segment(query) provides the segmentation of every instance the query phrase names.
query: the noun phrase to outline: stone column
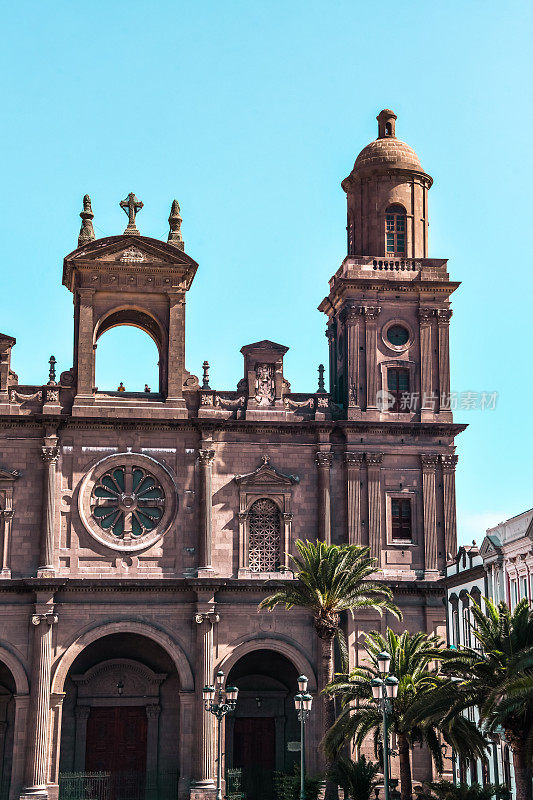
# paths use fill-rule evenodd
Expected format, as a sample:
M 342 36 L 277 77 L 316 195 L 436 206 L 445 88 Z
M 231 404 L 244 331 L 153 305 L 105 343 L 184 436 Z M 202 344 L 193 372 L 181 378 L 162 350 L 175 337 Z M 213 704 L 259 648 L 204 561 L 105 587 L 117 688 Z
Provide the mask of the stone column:
M 336 342 L 336 337 L 334 324 L 330 322 L 327 327 L 325 335 L 328 340 L 329 370 L 329 389 L 333 400 L 337 400 L 337 365 Z
M 159 718 L 162 707 L 158 704 L 149 704 L 146 706 L 147 722 L 147 753 L 146 770 L 149 777 L 146 799 L 153 798 L 153 800 L 157 800 L 157 779 L 158 763 L 159 741 Z
M 361 466 L 363 459 L 363 453 L 345 452 L 344 457 L 346 476 L 347 516 L 347 527 L 348 543 L 362 545 L 364 543 L 362 539 L 361 520 Z
M 13 741 L 21 743 L 21 747 L 13 748 L 13 759 L 11 773 L 11 794 L 13 798 L 18 798 L 24 781 L 25 755 L 23 744 L 26 739 L 30 694 L 23 695 L 14 695 L 15 705 L 15 716 L 13 728 Z
M 366 385 L 367 389 L 366 406 L 366 411 L 377 411 L 378 370 L 377 365 L 377 321 L 381 308 L 377 307 L 364 306 L 363 311 L 365 322 L 366 354 Z
M 441 456 L 443 476 L 443 496 L 444 518 L 444 535 L 445 555 L 447 559 L 456 555 L 457 547 L 456 515 L 455 474 L 455 470 L 458 459 L 457 455 L 452 454 Z
M 11 533 L 12 527 L 12 523 L 14 512 L 12 508 L 6 508 L 0 511 L 0 516 L 2 528 L 2 542 L 0 578 L 11 578 L 10 559 Z M 6 494 L 6 503 L 8 500 L 7 493 Z
M 318 451 L 316 454 L 316 462 L 318 469 L 318 540 L 331 545 L 331 507 L 330 484 L 330 472 L 333 456 L 331 452 Z
M 29 722 L 27 730 L 27 747 L 25 773 L 25 787 L 21 795 L 21 800 L 30 800 L 30 798 L 48 798 L 47 790 L 49 766 L 50 716 L 52 629 L 58 618 L 53 612 L 53 605 L 37 603 L 36 612 L 31 619 L 34 628 Z
M 433 389 L 432 382 L 433 359 L 432 355 L 431 326 L 434 310 L 429 308 L 418 308 L 420 327 L 421 391 L 420 405 L 422 418 L 430 416 L 437 410 L 431 403 L 431 398 Z
M 194 691 L 179 691 L 179 730 L 180 741 L 178 761 L 179 780 L 178 787 L 178 798 L 188 797 L 191 786 L 191 777 L 195 774 L 196 728 L 195 716 L 196 708 L 196 696 Z M 176 727 L 176 736 L 178 731 Z
M 59 769 L 62 715 L 62 710 L 65 692 L 51 694 L 51 699 L 50 703 L 51 709 L 51 732 L 50 755 L 50 772 L 49 777 L 50 783 L 57 787 L 59 774 Z
M 438 309 L 436 312 L 437 321 L 438 343 L 439 390 L 439 411 L 450 411 L 450 373 L 449 350 L 449 325 L 452 314 L 451 309 Z
M 169 321 L 167 367 L 167 394 L 166 403 L 174 407 L 186 410 L 185 402 L 183 398 L 183 382 L 185 358 L 185 298 L 182 293 L 168 294 L 169 300 Z
M 195 618 L 197 625 L 197 652 L 195 677 L 196 681 L 196 766 L 193 787 L 194 797 L 205 796 L 205 792 L 210 793 L 215 789 L 214 743 L 214 732 L 215 720 L 212 714 L 204 709 L 202 694 L 203 685 L 213 685 L 214 679 L 213 626 L 218 623 L 219 618 L 215 611 L 213 599 L 199 602 Z
M 381 566 L 381 553 L 382 549 L 381 542 L 381 466 L 383 459 L 383 454 L 379 453 L 366 453 L 366 457 L 368 476 L 368 521 L 369 537 L 370 555 L 377 559 L 377 566 Z
M 76 291 L 78 295 L 78 324 L 76 346 L 76 362 L 74 366 L 77 370 L 77 385 L 76 389 L 77 397 L 82 396 L 86 399 L 93 398 L 94 376 L 94 359 L 93 336 L 94 332 L 93 315 L 94 289 L 80 288 Z
M 57 444 L 57 437 L 49 437 L 49 441 L 54 443 L 44 445 L 41 449 L 41 455 L 44 463 L 43 482 L 42 521 L 40 556 L 40 565 L 37 573 L 37 577 L 49 577 L 55 575 L 54 564 L 54 529 L 56 482 L 56 467 L 59 451 Z
M 215 450 L 202 448 L 198 450 L 199 458 L 200 482 L 199 503 L 199 514 L 200 526 L 199 537 L 200 547 L 199 552 L 198 575 L 206 574 L 211 574 L 213 570 L 212 565 L 212 467 L 215 456 Z
M 437 571 L 438 567 L 437 558 L 437 543 L 436 508 L 436 486 L 435 475 L 438 458 L 438 454 L 421 454 L 423 497 L 424 542 L 425 566 L 425 570 L 430 572 Z
M 282 512 L 281 516 L 283 521 L 283 529 L 284 527 L 283 538 L 284 544 L 281 556 L 281 566 L 284 566 L 288 568 L 288 558 L 287 554 L 291 552 L 291 535 L 293 516 L 293 512 Z
M 88 717 L 90 716 L 91 706 L 79 705 L 75 707 L 75 740 L 74 763 L 74 771 L 82 773 L 85 769 L 86 745 Z
M 346 385 L 348 400 L 348 419 L 355 419 L 360 418 L 361 406 L 360 388 L 359 343 L 359 329 L 361 317 L 361 311 L 360 307 L 354 306 L 350 306 L 345 309 L 344 314 L 347 346 Z

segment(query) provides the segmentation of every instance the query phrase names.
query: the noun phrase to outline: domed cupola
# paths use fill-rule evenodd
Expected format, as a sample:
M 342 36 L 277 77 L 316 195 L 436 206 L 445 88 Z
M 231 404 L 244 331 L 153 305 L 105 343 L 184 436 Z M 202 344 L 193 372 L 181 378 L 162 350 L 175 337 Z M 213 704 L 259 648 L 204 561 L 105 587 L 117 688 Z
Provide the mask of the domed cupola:
M 348 255 L 355 255 L 403 258 L 428 257 L 428 239 L 427 192 L 432 184 L 432 178 L 424 172 L 416 152 L 407 144 L 396 138 L 396 114 L 388 108 L 378 114 L 378 138 L 366 146 L 357 156 L 352 172 L 341 184 L 347 195 L 348 213 L 347 227 L 348 237 Z

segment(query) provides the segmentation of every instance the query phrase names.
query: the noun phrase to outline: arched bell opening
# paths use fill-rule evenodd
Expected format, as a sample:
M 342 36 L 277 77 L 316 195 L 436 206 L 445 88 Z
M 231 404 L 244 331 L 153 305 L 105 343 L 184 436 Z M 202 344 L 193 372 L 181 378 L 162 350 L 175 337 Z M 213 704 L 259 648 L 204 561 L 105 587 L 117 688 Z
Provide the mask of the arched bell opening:
M 294 703 L 297 686 L 298 671 L 292 662 L 283 654 L 267 649 L 257 649 L 245 654 L 230 669 L 226 683 L 240 688 L 236 710 L 226 717 L 226 769 L 235 769 L 241 771 L 242 789 L 248 800 L 269 800 L 274 795 L 273 788 L 274 771 L 293 773 L 294 765 L 299 762 L 299 747 L 300 729 Z
M 13 760 L 15 713 L 15 696 L 16 692 L 15 681 L 11 672 L 5 664 L 0 661 L 0 798 L 8 798 L 10 794 Z
M 168 369 L 167 360 L 167 336 L 156 319 L 144 311 L 134 308 L 125 308 L 114 311 L 103 318 L 95 327 L 93 367 L 93 384 L 102 392 L 113 394 L 117 392 L 152 394 L 159 395 L 158 399 L 166 393 Z M 156 346 L 155 352 L 148 346 L 149 340 L 145 337 L 139 335 L 136 331 L 142 331 Z M 103 348 L 99 341 L 106 334 Z
M 112 797 L 116 800 L 172 800 L 176 797 L 179 777 L 180 683 L 172 658 L 158 643 L 142 635 L 131 633 L 115 633 L 100 638 L 85 647 L 73 662 L 65 680 L 60 746 L 59 777 L 60 795 L 86 796 L 83 792 L 94 792 L 90 796 Z

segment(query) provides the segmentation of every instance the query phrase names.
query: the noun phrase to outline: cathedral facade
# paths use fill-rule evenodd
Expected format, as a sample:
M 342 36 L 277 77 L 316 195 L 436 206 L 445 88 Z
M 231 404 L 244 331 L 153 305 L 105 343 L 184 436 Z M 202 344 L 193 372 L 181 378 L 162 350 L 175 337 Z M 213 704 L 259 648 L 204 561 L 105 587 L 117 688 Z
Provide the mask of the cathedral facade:
M 317 390 L 294 394 L 284 370 L 285 346 L 265 339 L 242 347 L 243 377 L 233 390 L 210 386 L 207 366 L 200 381 L 185 366 L 185 305 L 198 265 L 184 250 L 179 205 L 173 202 L 167 243 L 139 234 L 136 216 L 142 205 L 132 193 L 121 203 L 129 220 L 123 235 L 95 239 L 90 199 L 85 196 L 78 247 L 63 259 L 63 283 L 74 300 L 74 366 L 57 377 L 52 360 L 49 381 L 39 386 L 20 383 L 11 365 L 14 337 L 0 334 L 0 795 L 1 799 L 66 797 L 73 780 L 94 781 L 81 797 L 200 798 L 213 795 L 215 770 L 215 721 L 203 708 L 202 689 L 219 669 L 240 691 L 236 709 L 223 728 L 225 769 L 242 769 L 249 800 L 269 798 L 273 770 L 291 771 L 298 758 L 299 729 L 293 702 L 299 674 L 307 675 L 315 702 L 307 730 L 307 762 L 311 774 L 320 771 L 322 663 L 310 615 L 301 610 L 258 612 L 258 604 L 277 582 L 293 580 L 287 560 L 297 538 L 368 545 L 395 597 L 408 629 L 446 632 L 440 579 L 449 553 L 456 553 L 454 437 L 465 427 L 453 422 L 449 401 L 449 349 L 450 295 L 458 285 L 448 278 L 446 260 L 428 257 L 428 191 L 432 183 L 413 149 L 396 138 L 394 112 L 385 109 L 378 117 L 378 138 L 363 149 L 342 186 L 347 196 L 347 255 L 329 282 L 329 291 L 318 307 L 325 313 L 329 346 L 328 387 L 320 370 Z M 119 325 L 137 326 L 153 339 L 159 351 L 159 387 L 150 393 L 110 391 L 94 386 L 99 337 Z M 362 614 L 346 622 L 351 662 L 356 663 L 362 634 L 393 621 Z M 429 758 L 421 750 L 415 757 L 414 779 L 430 774 Z M 98 794 L 102 775 L 115 781 L 111 795 Z

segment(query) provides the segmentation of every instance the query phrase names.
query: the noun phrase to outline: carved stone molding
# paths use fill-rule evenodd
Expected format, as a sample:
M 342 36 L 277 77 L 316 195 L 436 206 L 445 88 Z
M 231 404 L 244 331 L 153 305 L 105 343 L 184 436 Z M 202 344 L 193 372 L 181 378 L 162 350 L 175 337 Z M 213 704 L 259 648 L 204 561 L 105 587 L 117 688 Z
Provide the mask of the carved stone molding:
M 40 625 L 41 622 L 44 622 L 50 626 L 57 624 L 58 620 L 58 615 L 50 612 L 43 613 L 33 614 L 31 620 L 33 625 L 36 626 Z
M 353 324 L 358 322 L 361 317 L 362 313 L 362 309 L 360 306 L 350 305 L 343 310 L 343 318 L 346 324 Z
M 443 469 L 444 470 L 449 470 L 454 471 L 458 461 L 458 456 L 454 454 L 450 455 L 441 455 L 440 457 Z
M 428 308 L 419 308 L 418 313 L 419 319 L 421 324 L 430 324 L 431 320 L 434 315 L 434 309 Z
M 220 621 L 220 617 L 217 612 L 212 611 L 207 612 L 197 612 L 195 615 L 195 622 L 199 625 L 205 622 L 209 622 L 212 624 L 216 624 Z
M 52 446 L 46 445 L 41 447 L 41 457 L 46 464 L 56 463 L 59 455 L 59 446 Z
M 423 469 L 435 469 L 439 461 L 439 455 L 434 453 L 428 454 L 420 454 L 421 463 Z
M 330 469 L 333 461 L 333 454 L 330 452 L 324 452 L 320 451 L 316 453 L 316 463 L 319 468 L 323 468 Z
M 212 466 L 215 456 L 215 450 L 211 449 L 199 449 L 198 452 L 200 464 L 202 466 Z
M 377 466 L 382 464 L 384 454 L 380 453 L 366 453 L 365 456 L 366 463 L 370 466 Z
M 381 307 L 377 306 L 363 306 L 362 311 L 364 315 L 366 321 L 371 322 L 376 320 L 379 315 L 381 311 Z
M 438 325 L 448 325 L 453 314 L 453 311 L 450 309 L 437 309 L 435 313 L 437 318 Z
M 346 452 L 344 454 L 344 463 L 348 466 L 359 466 L 362 464 L 364 457 L 364 453 Z

